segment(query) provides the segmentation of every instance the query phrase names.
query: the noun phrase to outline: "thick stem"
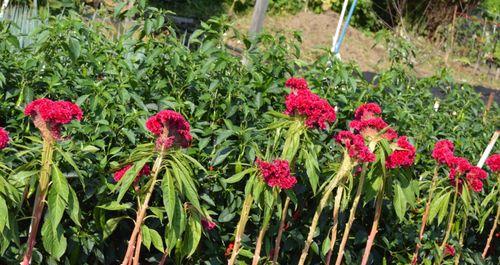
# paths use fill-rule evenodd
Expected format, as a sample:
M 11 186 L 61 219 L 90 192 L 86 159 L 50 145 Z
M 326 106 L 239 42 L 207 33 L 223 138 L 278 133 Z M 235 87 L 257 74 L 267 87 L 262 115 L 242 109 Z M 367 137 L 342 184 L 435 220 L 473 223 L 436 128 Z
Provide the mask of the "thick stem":
M 27 249 L 23 257 L 22 265 L 27 265 L 31 263 L 31 260 L 41 219 L 44 208 L 44 203 L 47 193 L 50 181 L 50 178 L 54 146 L 54 140 L 51 138 L 44 139 L 43 143 L 42 160 L 42 167 L 40 171 L 40 177 L 33 209 L 32 217 L 27 244 Z
M 134 228 L 131 235 L 128 245 L 126 253 L 122 262 L 122 265 L 127 265 L 132 258 L 133 253 L 141 226 L 143 222 L 148 206 L 148 204 L 154 190 L 158 174 L 160 170 L 164 153 L 163 148 L 159 153 L 158 157 L 156 159 L 152 169 L 151 180 L 150 179 L 151 184 L 146 194 L 143 202 L 140 206 L 137 215 Z
M 302 265 L 305 263 L 311 243 L 312 243 L 315 231 L 318 224 L 319 219 L 324 208 L 333 190 L 344 177 L 348 173 L 352 167 L 351 162 L 349 155 L 346 152 L 344 155 L 344 159 L 341 165 L 337 174 L 330 182 L 326 188 L 318 206 L 313 217 L 307 238 L 299 260 L 298 265 Z
M 460 252 L 459 250 L 455 257 L 454 264 L 457 265 L 459 264 L 460 257 L 463 250 L 463 243 L 466 231 L 467 225 L 467 218 L 468 218 L 466 209 L 464 209 L 461 233 L 460 235 L 459 242 Z
M 361 265 L 366 265 L 368 261 L 375 237 L 378 231 L 378 226 L 381 214 L 382 208 L 385 184 L 386 183 L 382 183 L 382 187 L 378 193 L 376 201 L 375 213 L 374 220 L 372 226 L 371 231 L 368 238 L 365 250 L 363 256 L 362 260 Z
M 485 247 L 483 251 L 482 256 L 484 258 L 486 258 L 487 253 L 489 249 L 493 236 L 494 236 L 497 225 L 499 223 L 500 215 L 500 201 L 498 202 L 497 203 L 497 212 L 493 225 L 492 229 L 490 231 Z
M 138 265 L 139 263 L 140 254 L 142 241 L 142 234 L 140 231 L 137 237 L 137 240 L 135 248 L 135 251 L 133 259 L 133 265 Z
M 337 257 L 335 265 L 340 265 L 342 261 L 346 245 L 349 235 L 350 230 L 355 218 L 355 215 L 358 203 L 359 203 L 364 184 L 364 182 L 366 174 L 367 164 L 365 164 L 361 173 L 361 174 L 357 189 L 350 212 L 349 218 L 347 223 L 344 229 L 343 237 L 342 238 Z
M 169 254 L 168 249 L 165 249 L 164 253 L 159 263 L 157 264 L 160 265 L 164 265 L 166 262 L 167 258 Z
M 230 260 L 228 261 L 228 265 L 234 265 L 241 245 L 241 242 L 245 227 L 249 217 L 249 214 L 253 200 L 252 194 L 248 194 L 245 198 L 241 214 L 240 219 L 237 226 L 235 236 L 235 240 L 233 249 Z
M 338 216 L 344 187 L 341 185 L 339 187 L 335 198 L 333 216 L 333 222 L 331 234 L 330 245 L 328 253 L 326 257 L 326 265 L 330 265 L 332 255 L 335 243 L 337 237 L 338 221 Z
M 287 196 L 285 201 L 281 215 L 281 219 L 277 236 L 275 242 L 275 246 L 273 256 L 272 264 L 277 264 L 277 262 L 279 254 L 281 241 L 282 237 L 282 233 L 283 233 L 286 221 L 286 217 L 289 206 L 290 200 L 291 199 Z
M 418 243 L 417 243 L 413 257 L 411 265 L 416 265 L 418 260 L 418 253 L 422 243 L 423 237 L 430 210 L 430 206 L 433 196 L 434 191 L 436 186 L 438 175 L 438 167 L 435 167 L 434 174 L 431 185 L 424 213 L 422 217 L 422 222 L 420 230 Z
M 438 260 L 437 260 L 436 264 L 440 265 L 442 262 L 444 255 L 444 250 L 449 238 L 452 229 L 455 213 L 456 206 L 458 194 L 458 179 L 454 182 L 456 182 L 451 210 L 450 216 L 448 220 L 448 224 L 443 241 L 440 247 L 440 252 L 438 256 Z
M 275 207 L 265 207 L 267 208 L 265 211 L 264 218 L 261 229 L 258 236 L 252 262 L 252 265 L 258 265 L 260 258 L 260 254 L 264 237 L 266 232 L 268 228 L 269 222 L 271 218 L 272 214 L 272 209 Z

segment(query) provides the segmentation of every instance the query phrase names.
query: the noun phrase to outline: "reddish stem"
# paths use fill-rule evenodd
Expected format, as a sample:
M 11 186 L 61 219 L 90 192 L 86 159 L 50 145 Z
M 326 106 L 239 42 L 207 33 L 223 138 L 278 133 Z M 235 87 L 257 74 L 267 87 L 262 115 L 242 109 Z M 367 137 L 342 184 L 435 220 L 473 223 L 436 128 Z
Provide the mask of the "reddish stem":
M 277 262 L 278 256 L 279 254 L 281 241 L 282 237 L 282 233 L 283 233 L 286 221 L 286 217 L 289 206 L 290 200 L 291 199 L 287 196 L 284 204 L 281 216 L 281 219 L 277 236 L 275 242 L 275 247 L 273 255 L 273 259 L 272 264 L 276 264 Z
M 381 214 L 383 200 L 384 190 L 384 184 L 382 184 L 381 190 L 380 190 L 376 200 L 376 206 L 374 220 L 373 222 L 371 231 L 367 241 L 366 247 L 364 252 L 362 260 L 361 265 L 366 265 L 368 261 L 375 237 L 378 231 L 378 226 Z

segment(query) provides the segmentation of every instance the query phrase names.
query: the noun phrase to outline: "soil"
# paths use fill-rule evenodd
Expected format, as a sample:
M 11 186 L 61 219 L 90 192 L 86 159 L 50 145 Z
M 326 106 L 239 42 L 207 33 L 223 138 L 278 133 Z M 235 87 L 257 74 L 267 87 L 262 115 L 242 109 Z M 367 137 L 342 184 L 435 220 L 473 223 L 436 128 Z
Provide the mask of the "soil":
M 312 60 L 325 50 L 331 48 L 332 38 L 335 32 L 339 15 L 331 10 L 317 15 L 311 12 L 303 11 L 294 15 L 284 14 L 277 16 L 267 16 L 264 23 L 264 31 L 271 33 L 282 33 L 289 36 L 295 31 L 301 31 L 303 43 L 302 42 L 303 59 Z M 414 70 L 418 77 L 426 77 L 435 74 L 446 64 L 450 73 L 456 81 L 470 84 L 474 86 L 480 86 L 500 90 L 500 76 L 495 77 L 495 73 L 500 70 L 494 69 L 489 70 L 483 65 L 478 67 L 463 65 L 456 56 L 450 55 L 447 64 L 445 59 L 446 55 L 440 48 L 438 44 L 429 42 L 426 38 L 414 36 L 411 32 L 404 35 L 416 46 L 417 54 L 414 64 Z M 353 27 L 349 27 L 340 50 L 341 59 L 345 61 L 353 61 L 358 64 L 362 71 L 373 72 L 379 72 L 389 66 L 387 50 L 383 43 L 378 44 L 375 40 L 373 33 L 365 33 Z M 240 15 L 235 20 L 235 27 L 242 32 L 247 31 L 251 22 L 251 14 Z

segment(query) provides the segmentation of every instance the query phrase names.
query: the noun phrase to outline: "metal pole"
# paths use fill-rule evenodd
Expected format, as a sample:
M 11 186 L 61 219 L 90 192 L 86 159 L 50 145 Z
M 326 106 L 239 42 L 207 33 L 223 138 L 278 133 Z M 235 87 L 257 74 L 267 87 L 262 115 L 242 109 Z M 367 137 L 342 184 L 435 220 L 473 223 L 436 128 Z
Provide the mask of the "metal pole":
M 340 47 L 342 43 L 346 33 L 351 18 L 357 3 L 357 0 L 354 0 L 349 11 L 346 21 L 344 26 L 339 40 L 337 44 L 336 45 L 334 53 L 337 54 L 339 53 Z
M 254 10 L 252 18 L 252 23 L 249 30 L 249 34 L 252 38 L 258 35 L 258 34 L 261 30 L 262 29 L 266 11 L 268 6 L 269 0 L 257 0 L 255 6 L 254 5 Z

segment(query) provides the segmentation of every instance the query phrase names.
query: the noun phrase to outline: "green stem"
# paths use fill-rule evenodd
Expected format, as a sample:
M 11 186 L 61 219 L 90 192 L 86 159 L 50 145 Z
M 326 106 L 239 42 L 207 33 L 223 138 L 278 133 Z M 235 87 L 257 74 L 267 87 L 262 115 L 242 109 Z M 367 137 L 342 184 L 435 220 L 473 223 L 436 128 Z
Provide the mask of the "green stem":
M 355 215 L 358 203 L 359 203 L 365 180 L 367 168 L 367 163 L 365 163 L 363 167 L 357 189 L 350 212 L 349 219 L 344 229 L 343 237 L 342 238 L 337 257 L 335 265 L 340 265 L 342 261 L 344 252 L 351 228 L 355 218 Z
M 235 240 L 230 260 L 228 261 L 228 265 L 234 265 L 241 245 L 241 242 L 245 227 L 249 217 L 249 214 L 253 200 L 253 198 L 251 194 L 250 193 L 246 195 L 243 205 L 242 210 L 235 234 Z
M 487 253 L 491 243 L 493 237 L 497 226 L 499 222 L 500 216 L 500 199 L 497 203 L 497 211 L 495 219 L 491 230 L 490 231 L 485 247 L 482 254 L 483 259 L 486 258 Z M 497 177 L 497 183 L 499 183 L 500 179 L 500 174 L 498 174 Z M 498 192 L 498 190 L 494 191 L 497 192 Z
M 447 229 L 442 243 L 440 247 L 438 258 L 436 264 L 440 265 L 441 264 L 444 257 L 444 250 L 447 243 L 452 230 L 456 207 L 458 194 L 458 179 L 456 179 L 456 183 L 455 187 L 453 200 L 452 204 L 451 211 L 448 221 Z
M 22 265 L 30 265 L 34 247 L 36 242 L 36 238 L 40 224 L 41 219 L 44 208 L 44 203 L 47 193 L 50 181 L 51 168 L 52 164 L 52 160 L 54 148 L 54 139 L 50 137 L 51 138 L 44 138 L 43 143 L 43 148 L 41 161 L 42 165 L 40 172 L 40 177 L 33 209 L 32 220 L 30 227 L 27 245 L 27 249 L 23 257 Z
M 466 231 L 467 225 L 467 220 L 468 218 L 467 211 L 468 210 L 464 209 L 463 216 L 463 220 L 461 232 L 459 242 L 460 251 L 456 254 L 454 264 L 457 265 L 459 264 L 460 257 L 463 249 L 463 243 Z
M 345 177 L 352 167 L 351 161 L 349 155 L 346 153 L 344 153 L 344 158 L 341 166 L 340 167 L 338 172 L 334 178 L 330 180 L 329 184 L 325 189 L 324 193 L 316 210 L 309 230 L 308 236 L 305 242 L 305 245 L 303 249 L 299 260 L 298 265 L 302 265 L 305 263 L 311 243 L 312 243 L 315 231 L 318 224 L 319 219 L 324 208 L 333 190 L 338 184 Z
M 269 207 L 270 206 L 266 207 L 263 221 L 258 237 L 256 244 L 256 246 L 253 257 L 252 265 L 258 265 L 260 258 L 260 254 L 264 237 L 267 230 L 272 215 L 272 211 L 274 207 L 274 203 L 273 201 L 273 205 Z M 277 196 L 277 194 L 274 195 Z

